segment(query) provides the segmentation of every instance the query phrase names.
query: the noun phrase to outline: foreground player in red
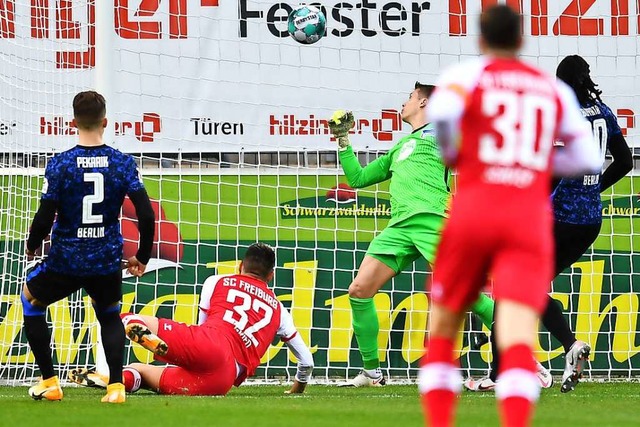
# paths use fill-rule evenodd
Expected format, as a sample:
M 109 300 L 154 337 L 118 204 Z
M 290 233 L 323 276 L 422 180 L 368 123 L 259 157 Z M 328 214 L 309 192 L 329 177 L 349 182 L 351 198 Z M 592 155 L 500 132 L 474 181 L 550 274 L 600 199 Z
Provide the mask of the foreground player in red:
M 485 11 L 480 18 L 482 57 L 455 66 L 444 72 L 431 101 L 428 114 L 434 124 L 445 162 L 458 172 L 457 191 L 436 257 L 431 291 L 432 305 L 429 342 L 419 377 L 419 384 L 428 424 L 432 426 L 452 426 L 456 394 L 460 390 L 462 379 L 454 363 L 454 342 L 467 309 L 491 276 L 496 302 L 497 342 L 502 358 L 496 391 L 503 425 L 513 427 L 529 425 L 533 405 L 541 392 L 532 351 L 536 336 L 538 318 L 546 303 L 547 293 L 552 276 L 552 218 L 549 194 L 551 171 L 560 176 L 574 176 L 585 173 L 599 173 L 602 164 L 588 122 L 583 119 L 575 95 L 565 84 L 556 82 L 555 78 L 518 60 L 516 56 L 522 44 L 521 16 L 506 6 L 495 6 Z M 555 138 L 565 141 L 565 149 L 552 152 Z
M 271 247 L 262 243 L 255 243 L 248 248 L 240 267 L 240 274 L 212 276 L 205 281 L 201 294 L 198 325 L 188 325 L 168 319 L 130 314 L 122 316 L 126 334 L 131 339 L 155 354 L 155 360 L 169 363 L 177 366 L 156 366 L 139 363 L 131 364 L 124 369 L 123 376 L 126 389 L 131 393 L 142 387 L 163 394 L 201 395 L 226 395 L 233 385 L 237 386 L 254 373 L 262 357 L 277 335 L 281 338 L 298 359 L 297 373 L 290 393 L 302 393 L 313 368 L 313 359 L 310 351 L 296 330 L 291 315 L 266 285 L 274 276 L 275 254 Z M 102 376 L 84 371 L 77 371 L 71 374 L 71 380 L 83 385 L 100 386 Z

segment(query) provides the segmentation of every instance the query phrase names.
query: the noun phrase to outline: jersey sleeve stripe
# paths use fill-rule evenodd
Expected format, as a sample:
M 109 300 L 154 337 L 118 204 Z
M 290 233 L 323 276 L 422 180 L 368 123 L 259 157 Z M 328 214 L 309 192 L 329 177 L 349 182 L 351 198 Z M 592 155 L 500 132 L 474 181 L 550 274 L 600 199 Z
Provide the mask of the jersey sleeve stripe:
M 281 341 L 286 343 L 287 342 L 291 340 L 297 336 L 298 332 L 296 330 L 296 332 L 291 335 L 291 336 L 287 337 L 283 337 L 282 336 Z

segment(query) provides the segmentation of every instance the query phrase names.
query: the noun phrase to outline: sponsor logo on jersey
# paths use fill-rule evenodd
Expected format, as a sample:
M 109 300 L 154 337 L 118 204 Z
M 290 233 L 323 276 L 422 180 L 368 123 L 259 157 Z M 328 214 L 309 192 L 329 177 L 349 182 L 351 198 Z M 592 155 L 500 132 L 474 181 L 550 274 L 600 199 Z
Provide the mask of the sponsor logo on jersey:
M 415 139 L 411 139 L 406 142 L 403 145 L 399 151 L 396 161 L 397 162 L 403 161 L 404 160 L 410 156 L 413 152 L 414 151 L 417 144 Z
M 423 129 L 421 132 L 421 138 L 425 138 L 429 136 L 434 136 L 435 134 L 435 130 L 432 128 L 426 128 L 428 129 Z

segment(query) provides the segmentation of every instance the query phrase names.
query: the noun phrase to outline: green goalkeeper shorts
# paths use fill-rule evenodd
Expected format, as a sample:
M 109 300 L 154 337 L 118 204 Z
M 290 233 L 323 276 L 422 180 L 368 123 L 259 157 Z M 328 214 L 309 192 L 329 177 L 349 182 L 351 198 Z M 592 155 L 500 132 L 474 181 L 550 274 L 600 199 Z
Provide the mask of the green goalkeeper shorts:
M 419 213 L 400 222 L 387 227 L 377 236 L 372 241 L 366 254 L 384 263 L 398 274 L 410 264 L 420 257 L 424 257 L 430 264 L 434 263 L 437 246 L 440 240 L 441 231 L 445 218 L 441 216 L 427 213 Z

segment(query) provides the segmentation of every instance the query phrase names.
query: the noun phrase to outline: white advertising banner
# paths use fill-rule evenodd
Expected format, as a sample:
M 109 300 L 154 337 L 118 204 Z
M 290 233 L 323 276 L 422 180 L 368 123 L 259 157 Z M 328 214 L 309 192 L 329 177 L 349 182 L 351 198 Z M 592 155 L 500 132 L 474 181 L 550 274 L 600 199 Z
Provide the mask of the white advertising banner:
M 477 55 L 477 19 L 482 6 L 497 2 L 488 0 L 394 1 L 390 0 L 328 1 L 317 3 L 327 16 L 327 35 L 314 45 L 301 45 L 287 35 L 285 19 L 296 3 L 278 3 L 274 0 L 109 0 L 114 6 L 110 29 L 96 28 L 96 1 L 0 1 L 0 148 L 28 152 L 61 151 L 74 143 L 71 104 L 74 93 L 98 86 L 106 89 L 113 146 L 128 152 L 218 152 L 329 150 L 336 148 L 328 134 L 327 120 L 334 109 L 352 109 L 357 119 L 352 140 L 357 149 L 385 150 L 406 130 L 398 115 L 416 80 L 431 84 L 445 66 Z M 557 0 L 507 1 L 519 8 L 522 3 L 526 41 L 523 57 L 552 73 L 564 55 L 580 53 L 591 64 L 592 76 L 604 92 L 603 99 L 612 107 L 631 144 L 640 144 L 635 121 L 640 110 L 640 43 L 637 2 Z M 110 69 L 99 74 L 94 66 L 107 56 Z

